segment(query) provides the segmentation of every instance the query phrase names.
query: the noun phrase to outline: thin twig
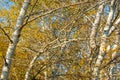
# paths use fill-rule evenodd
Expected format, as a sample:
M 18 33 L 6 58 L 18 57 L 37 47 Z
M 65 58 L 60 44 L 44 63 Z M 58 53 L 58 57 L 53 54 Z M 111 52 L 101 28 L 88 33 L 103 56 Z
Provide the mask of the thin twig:
M 10 37 L 4 29 L 0 26 L 0 28 L 5 35 L 12 44 L 13 42 Z
M 52 13 L 58 10 L 72 6 L 78 5 L 86 3 L 90 3 L 89 0 L 86 0 L 88 1 L 75 3 L 73 4 L 67 5 L 57 8 L 54 9 L 46 12 L 43 14 L 39 15 L 32 19 L 28 20 L 28 22 L 22 25 L 24 26 L 28 23 L 29 23 L 39 18 Z M 105 1 L 99 4 L 97 4 L 90 8 L 82 12 L 84 13 L 90 10 L 103 3 L 105 3 Z M 40 11 L 40 13 L 42 12 L 44 11 Z M 38 11 L 37 15 L 39 13 Z M 108 2 L 109 2 L 109 1 L 108 0 Z M 31 17 L 31 14 L 30 15 Z M 32 13 L 32 15 L 33 15 L 33 14 Z
M 8 64 L 4 55 L 3 56 L 5 66 L 9 65 Z
M 105 68 L 109 65 L 120 57 L 120 55 L 117 56 L 111 60 L 105 65 L 101 68 L 101 69 Z M 118 54 L 119 54 L 119 53 L 118 52 Z
M 72 6 L 79 5 L 85 3 L 91 3 L 88 1 L 84 1 L 86 2 L 81 2 L 73 4 L 68 5 L 54 9 L 47 12 L 36 17 L 28 21 L 28 22 L 22 25 L 25 26 L 26 24 L 31 22 L 39 18 L 48 14 L 50 14 L 54 12 L 63 8 L 66 8 Z
M 30 12 L 31 13 L 32 13 L 38 1 L 39 0 L 36 0 L 36 1 L 32 8 Z M 28 21 L 31 16 L 30 17 L 30 13 L 29 15 L 28 15 L 25 23 L 26 25 Z

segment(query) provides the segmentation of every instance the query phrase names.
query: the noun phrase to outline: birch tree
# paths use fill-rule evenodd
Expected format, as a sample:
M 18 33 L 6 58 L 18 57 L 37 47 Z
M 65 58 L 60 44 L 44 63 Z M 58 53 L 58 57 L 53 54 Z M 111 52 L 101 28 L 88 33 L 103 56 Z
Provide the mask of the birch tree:
M 105 25 L 103 33 L 101 40 L 100 49 L 98 57 L 95 65 L 94 72 L 93 72 L 95 76 L 94 80 L 95 79 L 96 80 L 100 80 L 99 76 L 101 76 L 100 73 L 101 65 L 103 61 L 104 57 L 106 53 L 107 46 L 106 42 L 107 44 L 107 40 L 108 34 L 110 29 L 113 24 L 112 20 L 113 22 L 113 20 L 115 9 L 115 7 L 117 0 L 112 0 L 111 2 L 109 15 L 107 19 L 106 25 Z
M 13 56 L 14 58 L 15 51 L 17 44 L 19 41 L 19 39 L 23 26 L 22 26 L 24 22 L 25 15 L 27 11 L 29 5 L 31 1 L 32 0 L 25 0 L 21 9 L 20 12 L 19 16 L 16 23 L 15 29 L 12 35 L 12 39 L 11 37 L 12 42 L 9 44 L 8 49 L 6 53 L 5 61 L 4 65 L 2 69 L 1 79 L 4 80 L 8 80 L 9 74 L 10 74 L 10 70 L 12 62 Z
M 97 43 L 96 45 L 96 40 L 95 40 L 97 33 L 98 28 L 100 24 L 102 13 L 103 15 L 104 6 L 105 2 L 104 4 L 103 0 L 98 1 L 100 2 L 100 4 L 98 10 L 96 14 L 96 17 L 94 23 L 93 23 L 90 37 L 90 45 L 92 49 L 96 47 Z
M 113 51 L 112 55 L 112 59 L 114 59 L 119 56 L 120 56 L 119 48 L 120 40 L 120 33 L 119 35 L 120 31 L 118 27 L 118 26 L 120 23 L 120 18 L 118 19 L 117 20 L 113 26 L 112 27 L 116 28 L 115 31 L 116 35 L 115 33 L 116 37 L 116 40 L 114 46 L 113 44 L 112 53 Z M 109 67 L 111 67 L 110 74 L 110 79 L 114 79 L 114 75 L 113 77 L 115 71 L 113 70 L 115 69 L 117 65 L 114 64 L 116 63 L 114 63 Z M 115 62 L 117 60 L 113 61 Z
M 19 80 L 23 79 L 28 80 L 49 80 L 53 79 L 66 80 L 90 80 L 99 79 L 104 80 L 112 78 L 114 74 L 111 74 L 110 70 L 117 65 L 112 65 L 114 62 L 119 63 L 119 45 L 113 43 L 118 43 L 119 39 L 118 34 L 119 36 L 119 26 L 120 18 L 119 20 L 120 14 L 116 15 L 116 8 L 119 0 L 36 0 L 31 1 L 30 7 L 29 7 L 27 11 L 25 5 L 24 8 L 24 16 L 22 13 L 22 19 L 20 15 L 19 19 L 15 22 L 18 15 L 19 9 L 22 5 L 20 0 L 16 1 L 16 5 L 7 11 L 3 10 L 0 13 L 0 17 L 6 16 L 5 17 L 7 21 L 11 22 L 10 28 L 13 28 L 13 25 L 16 24 L 16 28 L 14 31 L 10 30 L 5 27 L 0 27 L 0 54 L 5 52 L 7 47 L 4 48 L 1 46 L 5 45 L 8 46 L 7 44 L 3 43 L 6 38 L 10 41 L 6 42 L 10 42 L 7 53 L 9 52 L 6 57 L 0 55 L 0 70 L 2 61 L 9 63 L 9 66 L 12 59 L 13 61 L 10 67 L 10 75 L 8 79 L 14 79 Z M 5 74 L 5 63 L 4 65 L 2 73 L 3 77 L 3 71 Z M 4 26 L 6 25 L 0 22 L 0 25 Z M 28 2 L 25 2 L 24 5 L 29 4 Z M 12 39 L 8 36 L 12 34 Z M 9 53 L 10 54 L 14 55 L 9 57 Z M 27 26 L 23 28 L 24 24 Z M 21 34 L 21 37 L 17 36 Z M 25 16 L 26 11 L 28 12 Z M 110 11 L 108 10 L 110 6 Z M 114 45 L 114 48 L 111 47 Z M 10 31 L 10 33 L 6 32 Z M 17 44 L 18 42 L 19 40 L 19 44 Z M 117 75 L 119 74 L 117 71 Z M 24 0 L 29 1 L 31 0 Z M 19 23 L 21 21 L 23 22 Z M 8 16 L 9 13 L 9 18 Z M 2 31 L 2 36 L 1 34 Z M 120 76 L 115 76 L 118 77 Z

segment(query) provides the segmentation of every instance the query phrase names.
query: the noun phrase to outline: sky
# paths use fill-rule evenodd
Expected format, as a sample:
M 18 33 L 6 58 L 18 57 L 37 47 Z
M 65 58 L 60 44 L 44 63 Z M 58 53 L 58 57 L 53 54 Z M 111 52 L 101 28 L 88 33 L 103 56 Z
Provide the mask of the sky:
M 9 10 L 14 4 L 15 3 L 10 1 L 12 0 L 0 0 L 0 9 L 4 8 L 5 9 Z
M 0 0 L 0 10 L 3 8 L 9 10 L 14 4 L 14 2 L 12 2 L 9 0 Z M 3 17 L 1 18 L 0 16 L 0 22 L 5 22 L 6 19 Z

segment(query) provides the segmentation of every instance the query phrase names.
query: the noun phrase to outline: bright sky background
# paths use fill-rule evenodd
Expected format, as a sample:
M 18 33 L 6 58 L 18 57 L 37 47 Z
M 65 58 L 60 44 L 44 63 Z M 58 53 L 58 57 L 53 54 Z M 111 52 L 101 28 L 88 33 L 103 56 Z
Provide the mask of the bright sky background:
M 9 10 L 11 7 L 12 6 L 14 5 L 14 2 L 12 2 L 9 0 L 0 0 L 0 9 L 4 8 L 5 9 Z

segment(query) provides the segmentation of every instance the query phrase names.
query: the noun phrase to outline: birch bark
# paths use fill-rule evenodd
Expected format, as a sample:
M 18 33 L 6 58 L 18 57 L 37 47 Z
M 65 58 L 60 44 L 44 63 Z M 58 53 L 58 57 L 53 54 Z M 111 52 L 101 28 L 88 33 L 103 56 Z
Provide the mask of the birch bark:
M 25 80 L 30 80 L 29 75 L 30 77 L 30 71 L 31 71 L 33 67 L 35 62 L 40 55 L 38 52 L 37 55 L 35 55 L 31 62 L 30 63 L 30 64 L 27 71 L 26 72 L 25 76 Z
M 120 31 L 118 27 L 118 26 L 120 23 L 120 17 L 116 22 L 114 26 L 116 29 L 115 31 L 116 35 L 116 40 L 112 51 L 114 51 L 114 53 L 112 55 L 112 59 L 113 59 L 119 54 L 117 53 L 119 48 L 120 42 Z
M 6 64 L 3 65 L 1 77 L 2 80 L 8 80 L 9 74 L 10 74 L 10 70 L 12 62 L 12 57 L 13 59 L 16 48 L 17 44 L 19 41 L 20 34 L 22 29 L 22 27 L 24 20 L 25 15 L 27 11 L 29 5 L 31 1 L 32 0 L 24 0 L 23 6 L 22 7 L 20 11 L 20 13 L 17 20 L 16 24 L 15 29 L 12 35 L 12 43 L 9 44 L 8 49 L 6 53 Z
M 99 75 L 100 75 L 100 69 L 101 69 L 101 65 L 104 58 L 105 52 L 106 52 L 106 48 L 107 46 L 106 47 L 107 37 L 108 37 L 108 34 L 111 27 L 112 26 L 112 21 L 114 16 L 115 9 L 114 8 L 115 8 L 115 4 L 117 0 L 111 0 L 110 10 L 108 17 L 105 27 L 104 27 L 103 35 L 102 35 L 101 44 L 100 44 L 100 51 L 99 51 L 99 54 L 97 60 L 96 61 L 95 67 L 93 71 L 93 73 L 95 77 L 94 77 L 94 80 L 100 80 L 99 78 Z M 101 80 L 102 80 L 102 79 Z
M 95 20 L 92 26 L 92 28 L 90 38 L 90 45 L 93 50 L 96 46 L 96 42 L 95 37 L 96 39 L 97 30 L 99 26 L 101 19 L 101 18 L 103 11 L 104 7 L 104 3 L 102 3 L 99 7 L 97 12 Z M 100 4 L 102 1 L 104 0 L 100 0 Z
M 118 27 L 118 26 L 120 23 L 120 17 L 116 22 L 114 26 L 116 29 L 115 31 L 116 35 L 116 40 L 114 46 L 113 44 L 112 53 L 113 51 L 112 55 L 112 59 L 113 59 L 120 55 L 119 51 L 120 39 L 120 31 Z M 110 76 L 111 80 L 113 80 L 114 79 L 113 74 L 114 74 L 114 70 L 113 70 L 116 66 L 114 63 L 112 66 L 111 64 Z

